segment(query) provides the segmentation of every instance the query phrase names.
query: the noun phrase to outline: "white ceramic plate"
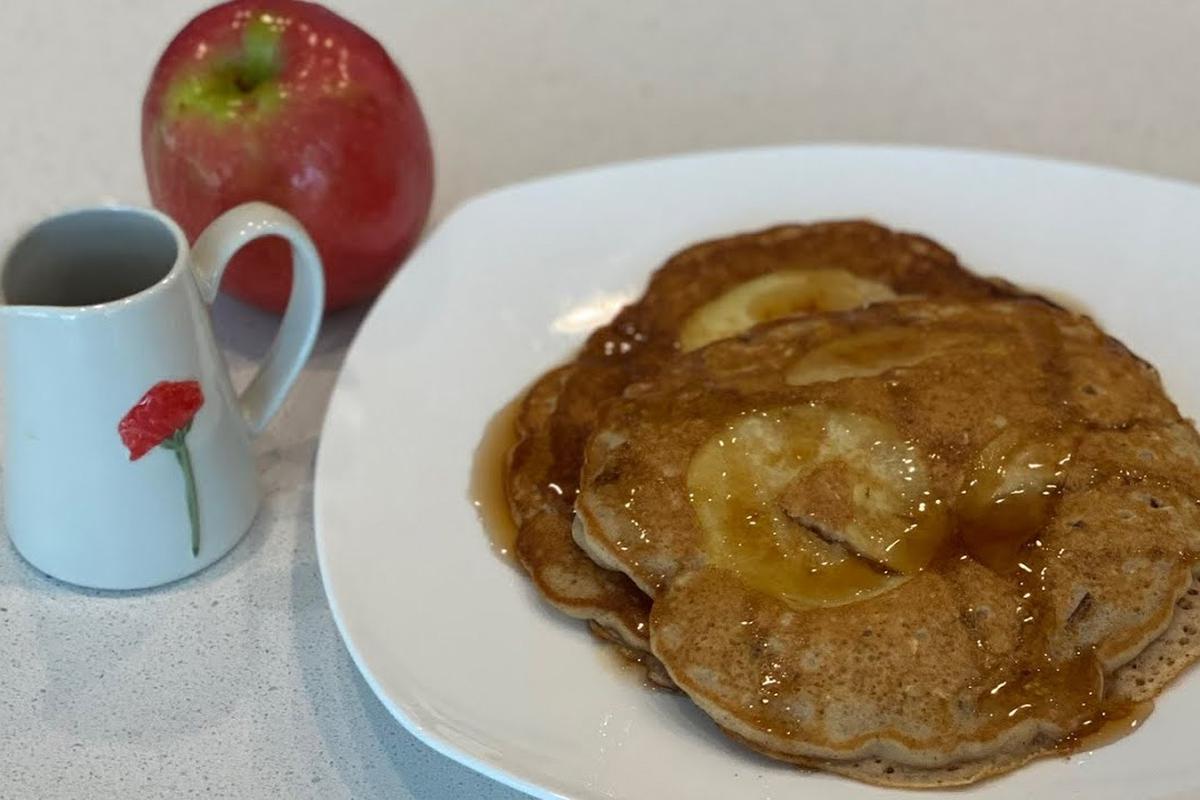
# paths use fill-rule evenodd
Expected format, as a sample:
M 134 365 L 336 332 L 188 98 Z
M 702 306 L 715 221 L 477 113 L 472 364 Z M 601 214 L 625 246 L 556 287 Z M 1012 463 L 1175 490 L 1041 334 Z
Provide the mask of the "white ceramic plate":
M 727 742 L 684 698 L 646 690 L 616 667 L 581 625 L 546 608 L 521 576 L 494 556 L 467 497 L 473 452 L 489 417 L 542 371 L 564 359 L 615 306 L 639 293 L 649 272 L 674 250 L 698 240 L 787 221 L 863 216 L 939 239 L 975 269 L 1074 296 L 1132 349 L 1156 363 L 1185 414 L 1200 411 L 1200 330 L 1194 305 L 1200 300 L 1200 187 L 1098 168 L 993 154 L 925 149 L 832 146 L 717 153 L 607 167 L 519 185 L 475 199 L 450 216 L 412 258 L 372 310 L 346 359 L 328 414 L 318 457 L 315 502 L 317 544 L 326 591 L 345 642 L 370 685 L 399 721 L 430 745 L 469 766 L 542 798 L 826 798 L 911 796 L 777 765 Z M 1096 753 L 1044 761 L 966 792 L 972 797 L 1184 798 L 1200 796 L 1194 746 L 1200 679 L 1191 675 L 1165 693 L 1143 731 Z

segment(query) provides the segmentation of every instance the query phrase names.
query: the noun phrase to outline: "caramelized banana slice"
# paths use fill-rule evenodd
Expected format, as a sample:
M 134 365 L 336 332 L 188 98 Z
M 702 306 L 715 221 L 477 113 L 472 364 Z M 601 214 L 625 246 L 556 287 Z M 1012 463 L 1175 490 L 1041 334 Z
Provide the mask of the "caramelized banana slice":
M 739 416 L 700 447 L 690 463 L 687 478 L 691 500 L 705 535 L 705 549 L 713 562 L 739 574 L 749 584 L 798 606 L 837 605 L 868 596 L 904 580 L 927 564 L 947 530 L 942 504 L 930 496 L 928 470 L 916 446 L 902 440 L 891 426 L 870 416 L 814 405 L 800 405 Z
M 824 269 L 773 272 L 738 285 L 698 308 L 686 320 L 680 332 L 679 341 L 684 352 L 696 349 L 714 341 L 736 335 L 760 323 L 799 313 L 848 310 L 896 298 L 895 292 L 884 284 L 862 278 L 844 270 Z
M 984 448 L 967 474 L 955 504 L 954 512 L 963 542 L 971 556 L 997 572 L 1011 571 L 1018 563 L 1021 549 L 1038 534 L 1049 520 L 1054 504 L 1065 482 L 1067 468 L 1080 435 L 1075 431 L 1061 430 L 1032 433 L 1009 429 L 1002 432 Z
M 915 366 L 933 357 L 970 348 L 981 354 L 993 351 L 989 344 L 969 336 L 944 333 L 916 335 L 910 327 L 883 327 L 836 338 L 807 352 L 789 367 L 785 379 L 791 386 L 879 375 L 894 369 Z

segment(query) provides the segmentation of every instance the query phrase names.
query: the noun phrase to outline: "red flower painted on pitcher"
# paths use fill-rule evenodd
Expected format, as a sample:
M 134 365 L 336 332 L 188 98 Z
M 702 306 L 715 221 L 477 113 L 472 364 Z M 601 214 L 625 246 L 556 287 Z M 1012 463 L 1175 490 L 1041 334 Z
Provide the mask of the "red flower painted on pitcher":
M 204 402 L 203 392 L 199 383 L 194 380 L 182 381 L 161 381 L 147 391 L 122 419 L 117 428 L 123 442 L 129 450 L 131 462 L 137 460 L 190 423 Z
M 185 438 L 195 416 L 204 403 L 203 392 L 198 380 L 162 381 L 156 384 L 126 413 L 117 426 L 120 438 L 128 449 L 130 461 L 136 461 L 155 448 L 161 446 L 173 452 L 183 473 L 185 485 L 185 495 L 191 528 L 191 544 L 193 557 L 198 555 L 200 531 L 199 511 L 193 466 Z

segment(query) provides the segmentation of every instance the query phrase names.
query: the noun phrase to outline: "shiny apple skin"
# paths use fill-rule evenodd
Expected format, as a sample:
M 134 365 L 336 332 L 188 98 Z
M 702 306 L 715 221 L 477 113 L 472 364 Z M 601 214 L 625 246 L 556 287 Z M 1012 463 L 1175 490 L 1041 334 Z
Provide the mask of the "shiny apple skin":
M 232 0 L 202 13 L 185 26 L 167 47 L 152 74 L 142 107 L 142 151 L 152 199 L 155 205 L 178 221 L 192 241 L 220 212 L 246 201 L 259 200 L 281 206 L 299 219 L 314 240 L 325 264 L 328 311 L 352 305 L 377 294 L 414 246 L 427 219 L 433 191 L 433 158 L 427 126 L 411 87 L 382 46 L 362 29 L 319 5 L 297 0 Z M 217 114 L 168 108 L 173 82 L 205 73 L 237 56 L 247 25 L 266 18 L 278 33 L 279 72 L 271 78 L 277 101 L 269 108 L 233 108 Z M 291 281 L 290 252 L 281 240 L 265 240 L 251 244 L 236 256 L 220 288 L 254 305 L 277 312 L 285 308 Z

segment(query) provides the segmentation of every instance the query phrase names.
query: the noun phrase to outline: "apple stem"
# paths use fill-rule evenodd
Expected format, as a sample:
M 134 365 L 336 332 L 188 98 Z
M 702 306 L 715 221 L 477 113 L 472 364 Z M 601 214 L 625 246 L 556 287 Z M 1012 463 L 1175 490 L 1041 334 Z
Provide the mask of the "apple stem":
M 260 84 L 276 76 L 279 71 L 281 58 L 280 47 L 280 32 L 261 17 L 253 20 L 246 26 L 242 39 L 242 53 L 235 81 L 239 89 L 246 92 L 252 91 Z

